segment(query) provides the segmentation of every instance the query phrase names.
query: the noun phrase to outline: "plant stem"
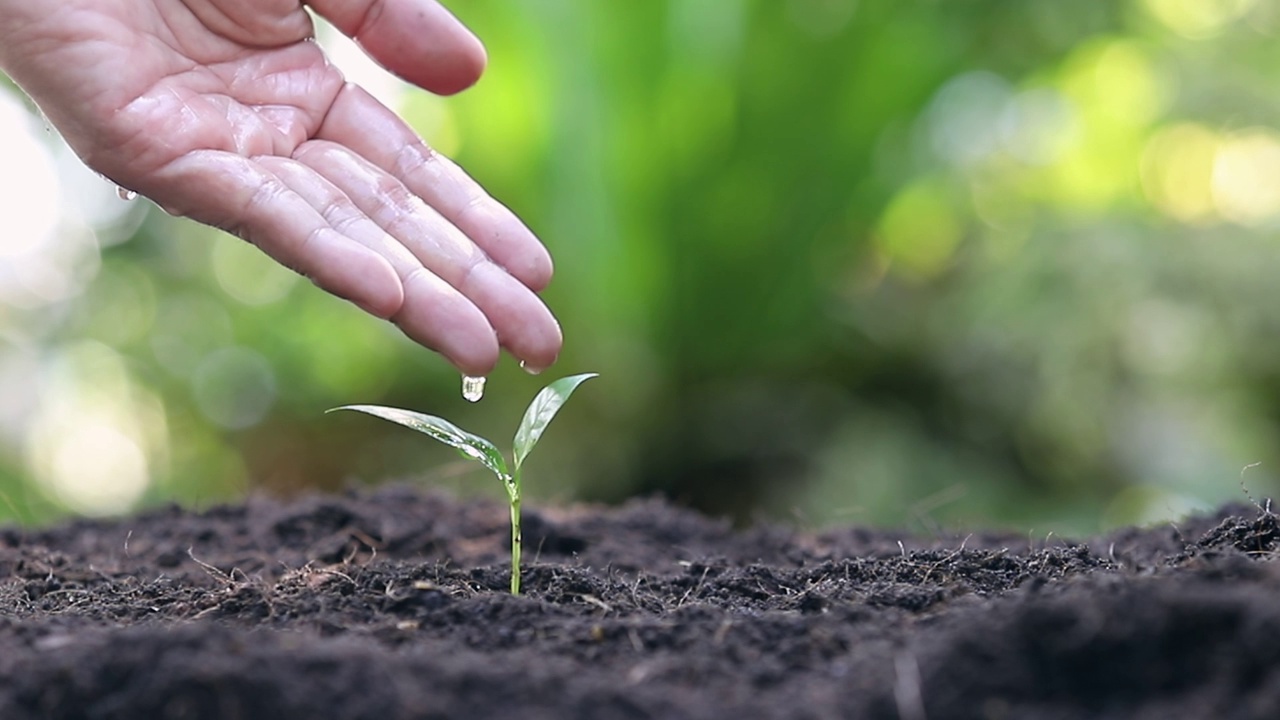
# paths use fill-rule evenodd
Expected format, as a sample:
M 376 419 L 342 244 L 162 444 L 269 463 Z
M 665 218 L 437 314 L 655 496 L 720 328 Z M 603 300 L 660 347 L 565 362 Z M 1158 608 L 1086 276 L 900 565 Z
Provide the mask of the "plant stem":
M 520 565 L 522 540 L 521 529 L 521 503 L 518 471 L 508 483 L 511 514 L 511 532 L 512 540 L 511 557 L 512 561 L 511 576 L 511 595 L 520 595 L 521 577 Z

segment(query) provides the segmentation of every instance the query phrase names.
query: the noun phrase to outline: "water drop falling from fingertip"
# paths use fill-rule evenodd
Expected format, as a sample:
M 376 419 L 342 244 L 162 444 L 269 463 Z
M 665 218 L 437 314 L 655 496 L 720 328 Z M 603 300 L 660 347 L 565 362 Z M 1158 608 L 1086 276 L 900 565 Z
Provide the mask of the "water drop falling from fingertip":
M 532 366 L 528 364 L 524 361 L 520 361 L 519 367 L 527 373 L 535 376 L 540 374 L 543 370 L 542 368 Z
M 486 377 L 466 376 L 464 375 L 462 379 L 462 394 L 465 399 L 470 402 L 477 402 L 482 399 L 486 381 Z
M 138 194 L 134 191 L 121 186 L 117 186 L 117 195 L 121 200 L 128 201 L 135 199 Z

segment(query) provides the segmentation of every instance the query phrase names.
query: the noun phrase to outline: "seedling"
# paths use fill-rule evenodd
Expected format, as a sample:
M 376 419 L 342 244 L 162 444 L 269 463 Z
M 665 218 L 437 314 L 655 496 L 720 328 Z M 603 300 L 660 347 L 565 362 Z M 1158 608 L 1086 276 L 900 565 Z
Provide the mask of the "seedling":
M 511 523 L 511 593 L 516 596 L 520 593 L 521 521 L 521 470 L 523 463 L 551 421 L 576 388 L 584 381 L 597 376 L 594 372 L 558 379 L 541 390 L 528 407 L 514 437 L 512 470 L 508 470 L 505 458 L 495 444 L 484 438 L 468 432 L 441 418 L 412 411 L 376 405 L 349 405 L 329 410 L 352 410 L 376 416 L 421 432 L 457 450 L 465 457 L 475 460 L 495 474 L 505 487 L 509 499 Z

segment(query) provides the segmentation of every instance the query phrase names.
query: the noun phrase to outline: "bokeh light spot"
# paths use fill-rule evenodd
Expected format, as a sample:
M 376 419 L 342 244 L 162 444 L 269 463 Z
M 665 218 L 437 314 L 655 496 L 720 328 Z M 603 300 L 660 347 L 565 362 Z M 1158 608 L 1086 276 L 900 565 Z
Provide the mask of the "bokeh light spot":
M 1044 165 L 1054 161 L 1079 143 L 1080 131 L 1073 106 L 1062 94 L 1050 88 L 1036 88 L 1018 94 L 1006 106 L 1000 118 L 1000 129 L 1004 148 L 1012 155 L 1021 161 L 1030 165 Z
M 1073 53 L 1064 66 L 1063 91 L 1100 131 L 1109 127 L 1144 127 L 1162 112 L 1167 100 L 1168 91 L 1151 58 L 1140 43 L 1127 39 L 1100 39 L 1082 46 Z
M 1228 25 L 1242 17 L 1254 7 L 1256 0 L 1144 0 L 1144 4 L 1149 14 L 1157 19 L 1174 32 L 1187 38 L 1199 40 L 1210 38 L 1218 34 Z
M 933 181 L 923 181 L 908 187 L 893 199 L 881 220 L 877 237 L 878 248 L 892 262 L 894 269 L 918 278 L 929 278 L 941 272 L 948 264 L 961 238 L 960 222 L 941 184 Z
M 162 458 L 167 450 L 167 431 L 163 410 L 155 398 L 132 379 L 121 356 L 106 345 L 86 340 L 51 353 L 38 379 L 38 402 L 26 441 L 27 467 L 41 490 L 61 505 L 76 512 L 93 516 L 126 512 L 138 502 L 151 483 L 152 458 Z
M 1143 190 L 1151 203 L 1166 214 L 1182 222 L 1193 223 L 1210 219 L 1216 214 L 1211 186 L 1215 157 L 1222 139 L 1213 131 L 1195 123 L 1182 123 L 1160 131 L 1146 144 L 1141 161 L 1141 175 Z
M 0 236 L 0 259 L 7 263 L 28 254 L 36 253 L 53 238 L 58 224 L 58 201 L 60 190 L 52 155 L 35 133 L 33 119 L 19 102 L 7 93 L 0 93 L 0 157 L 4 157 L 4 170 L 0 172 L 0 216 L 5 217 L 5 230 Z
M 1212 174 L 1212 192 L 1215 205 L 1224 217 L 1240 225 L 1255 226 L 1276 218 L 1280 211 L 1280 140 L 1272 130 L 1255 128 L 1227 138 L 1218 149 L 1214 160 Z
M 983 159 L 997 148 L 1000 140 L 1000 119 L 1011 97 L 1009 86 L 1002 78 L 988 72 L 974 72 L 961 75 L 951 80 L 938 91 L 927 112 L 931 142 L 934 150 L 940 156 L 957 165 L 968 165 Z
M 0 156 L 4 161 L 0 169 L 0 215 L 5 221 L 5 230 L 0 236 L 0 303 L 22 309 L 41 308 L 78 294 L 97 271 L 99 257 L 97 241 L 92 231 L 64 214 L 60 199 L 63 188 L 58 176 L 56 163 L 46 138 L 41 137 L 34 118 L 10 95 L 0 92 Z
M 101 515 L 121 513 L 131 508 L 141 496 L 149 484 L 149 471 L 144 453 L 135 440 L 115 427 L 110 418 L 84 417 L 69 425 L 54 446 L 47 473 L 48 487 L 59 500 L 74 511 L 89 515 Z

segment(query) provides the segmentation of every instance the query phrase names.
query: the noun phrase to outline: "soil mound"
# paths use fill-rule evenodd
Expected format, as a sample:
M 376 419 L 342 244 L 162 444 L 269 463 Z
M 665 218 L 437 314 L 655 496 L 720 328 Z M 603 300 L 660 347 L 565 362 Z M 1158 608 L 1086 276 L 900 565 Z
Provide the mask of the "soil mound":
M 583 718 L 897 718 L 904 720 L 1035 718 L 1280 718 L 1280 573 L 1272 560 L 1280 543 L 1277 516 L 1247 505 L 1153 529 L 1130 529 L 1080 542 L 998 535 L 934 538 L 852 528 L 814 535 L 769 526 L 742 531 L 651 499 L 618 507 L 526 508 L 524 596 L 508 596 L 506 507 L 486 501 L 460 501 L 402 486 L 285 502 L 259 498 L 197 514 L 172 507 L 119 521 L 80 521 L 44 530 L 0 529 L 0 717 L 9 720 L 329 718 L 383 720 L 456 717 Z

